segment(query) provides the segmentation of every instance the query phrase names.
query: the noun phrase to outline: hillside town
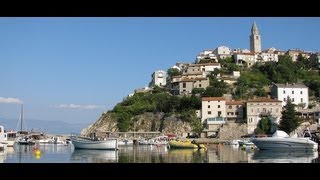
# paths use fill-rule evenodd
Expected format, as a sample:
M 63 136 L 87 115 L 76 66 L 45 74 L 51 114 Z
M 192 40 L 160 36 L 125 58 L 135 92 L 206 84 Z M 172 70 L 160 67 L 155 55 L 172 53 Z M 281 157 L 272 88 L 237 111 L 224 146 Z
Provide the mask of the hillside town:
M 318 70 L 320 66 L 320 54 L 316 52 L 311 52 L 298 49 L 290 49 L 286 51 L 280 50 L 273 48 L 262 50 L 262 38 L 256 23 L 254 22 L 251 29 L 250 40 L 250 50 L 246 49 L 232 49 L 226 46 L 220 46 L 212 50 L 204 50 L 197 55 L 193 63 L 183 62 L 178 62 L 167 71 L 163 70 L 158 70 L 151 74 L 152 79 L 148 87 L 137 89 L 130 96 L 139 93 L 144 93 L 152 91 L 157 86 L 166 90 L 175 96 L 191 96 L 193 93 L 201 97 L 201 109 L 198 109 L 196 113 L 204 128 L 200 137 L 206 137 L 217 136 L 221 127 L 228 122 L 242 123 L 246 123 L 246 134 L 253 134 L 261 118 L 268 117 L 278 124 L 281 119 L 283 107 L 287 104 L 288 97 L 295 106 L 299 117 L 312 123 L 319 123 L 320 115 L 320 109 L 318 101 L 315 99 L 310 100 L 309 93 L 309 87 L 301 82 L 297 83 L 278 83 L 272 82 L 271 85 L 261 87 L 265 93 L 259 96 L 255 95 L 242 98 L 240 90 L 240 96 L 236 97 L 237 85 L 242 74 L 246 70 L 250 69 L 257 64 L 265 64 L 269 62 L 278 62 L 280 56 L 287 56 L 291 57 L 292 62 L 296 62 L 300 58 L 309 58 L 314 55 L 317 60 L 316 65 Z M 204 92 L 210 85 L 210 76 L 221 82 L 225 83 L 229 90 L 220 97 L 202 96 L 197 92 Z M 229 65 L 220 63 L 226 59 L 230 60 L 237 66 L 236 70 L 226 72 L 222 70 Z M 177 73 L 167 74 L 169 71 Z

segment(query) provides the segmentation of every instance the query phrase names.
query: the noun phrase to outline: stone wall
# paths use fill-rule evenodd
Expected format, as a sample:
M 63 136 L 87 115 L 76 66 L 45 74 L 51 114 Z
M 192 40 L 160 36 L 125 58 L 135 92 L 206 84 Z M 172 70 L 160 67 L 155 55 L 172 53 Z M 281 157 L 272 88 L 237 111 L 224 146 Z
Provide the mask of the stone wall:
M 245 123 L 236 123 L 232 121 L 226 121 L 228 122 L 221 127 L 220 126 L 219 134 L 219 138 L 225 140 L 229 140 L 238 139 L 242 136 L 247 134 L 247 124 Z

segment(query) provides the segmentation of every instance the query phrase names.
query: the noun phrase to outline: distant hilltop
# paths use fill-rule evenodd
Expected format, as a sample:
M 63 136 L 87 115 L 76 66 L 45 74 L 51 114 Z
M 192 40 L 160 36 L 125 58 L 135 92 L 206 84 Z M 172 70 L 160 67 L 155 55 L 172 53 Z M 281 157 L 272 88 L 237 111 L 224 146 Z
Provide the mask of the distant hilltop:
M 74 124 L 68 123 L 61 121 L 50 121 L 31 119 L 26 119 L 27 130 L 41 131 L 46 133 L 55 134 L 63 134 L 80 133 L 81 129 L 85 128 L 89 124 L 79 124 L 81 123 Z M 0 120 L 0 124 L 5 126 L 5 129 L 8 131 L 13 130 L 17 130 L 18 120 L 18 119 L 1 118 Z
M 213 50 L 204 50 L 197 55 L 194 62 L 178 62 L 167 70 L 157 70 L 152 73 L 149 86 L 136 89 L 110 111 L 103 114 L 98 121 L 83 130 L 83 135 L 95 131 L 157 131 L 176 134 L 182 136 L 188 133 L 197 133 L 204 137 L 217 136 L 230 133 L 235 138 L 245 134 L 262 133 L 259 123 L 262 117 L 279 124 L 281 117 L 281 112 L 288 100 L 294 104 L 301 119 L 310 120 L 304 113 L 307 108 L 310 115 L 318 112 L 320 93 L 320 86 L 319 65 L 320 54 L 316 52 L 305 51 L 300 49 L 291 49 L 284 51 L 274 48 L 262 50 L 262 37 L 255 21 L 252 26 L 249 38 L 250 50 L 244 49 L 232 49 L 226 46 L 220 46 Z M 237 125 L 229 125 L 233 123 L 240 123 Z M 245 124 L 245 131 L 241 125 Z M 318 119 L 310 119 L 314 122 Z

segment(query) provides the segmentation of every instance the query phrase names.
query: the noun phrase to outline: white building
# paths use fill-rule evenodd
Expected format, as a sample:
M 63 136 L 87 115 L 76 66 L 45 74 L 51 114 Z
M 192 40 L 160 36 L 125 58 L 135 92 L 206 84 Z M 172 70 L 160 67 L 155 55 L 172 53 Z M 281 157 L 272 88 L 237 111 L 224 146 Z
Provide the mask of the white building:
M 271 92 L 272 93 L 272 97 L 282 101 L 282 106 L 285 106 L 288 97 L 290 98 L 292 103 L 298 105 L 296 106 L 301 107 L 304 109 L 308 107 L 309 103 L 308 87 L 302 84 L 290 84 L 286 83 L 288 84 L 273 84 Z
M 249 67 L 253 66 L 256 62 L 257 56 L 257 54 L 253 53 L 234 53 L 234 58 L 235 62 L 237 65 L 241 65 Z
M 217 57 L 223 59 L 227 57 L 231 57 L 232 50 L 228 47 L 226 46 L 220 46 L 216 48 L 213 52 Z
M 165 71 L 161 70 L 157 70 L 159 71 L 155 71 L 152 75 L 152 79 L 149 85 L 151 87 L 155 86 L 156 85 L 162 87 L 160 86 L 165 86 L 166 84 L 166 76 L 167 76 Z
M 227 118 L 226 111 L 226 100 L 222 97 L 203 97 L 202 100 L 202 114 L 201 121 L 205 126 L 204 130 L 207 134 L 207 136 L 218 133 L 220 127 L 224 124 L 225 124 Z
M 217 57 L 213 50 L 205 50 L 201 52 L 197 55 L 196 60 L 195 62 L 198 63 L 201 61 L 199 60 L 205 59 L 209 59 L 214 61 L 217 62 Z
M 261 61 L 263 62 L 267 62 L 271 61 L 278 62 L 278 54 L 265 52 L 261 52 L 263 53 L 259 53 L 258 58 L 259 59 L 263 60 Z
M 201 121 L 202 123 L 209 118 L 223 117 L 227 117 L 226 114 L 226 102 L 225 98 L 221 97 L 203 97 L 202 100 L 202 119 Z

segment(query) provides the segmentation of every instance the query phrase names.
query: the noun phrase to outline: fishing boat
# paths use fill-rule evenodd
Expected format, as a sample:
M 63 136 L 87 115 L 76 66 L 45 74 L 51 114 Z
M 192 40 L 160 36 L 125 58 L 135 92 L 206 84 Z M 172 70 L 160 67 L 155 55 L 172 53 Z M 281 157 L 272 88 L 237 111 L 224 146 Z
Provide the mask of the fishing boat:
M 115 138 L 106 138 L 102 140 L 99 140 L 95 138 L 90 138 L 79 136 L 72 135 L 70 139 L 76 150 L 77 149 L 86 149 L 105 150 L 117 150 L 118 148 L 118 140 Z

